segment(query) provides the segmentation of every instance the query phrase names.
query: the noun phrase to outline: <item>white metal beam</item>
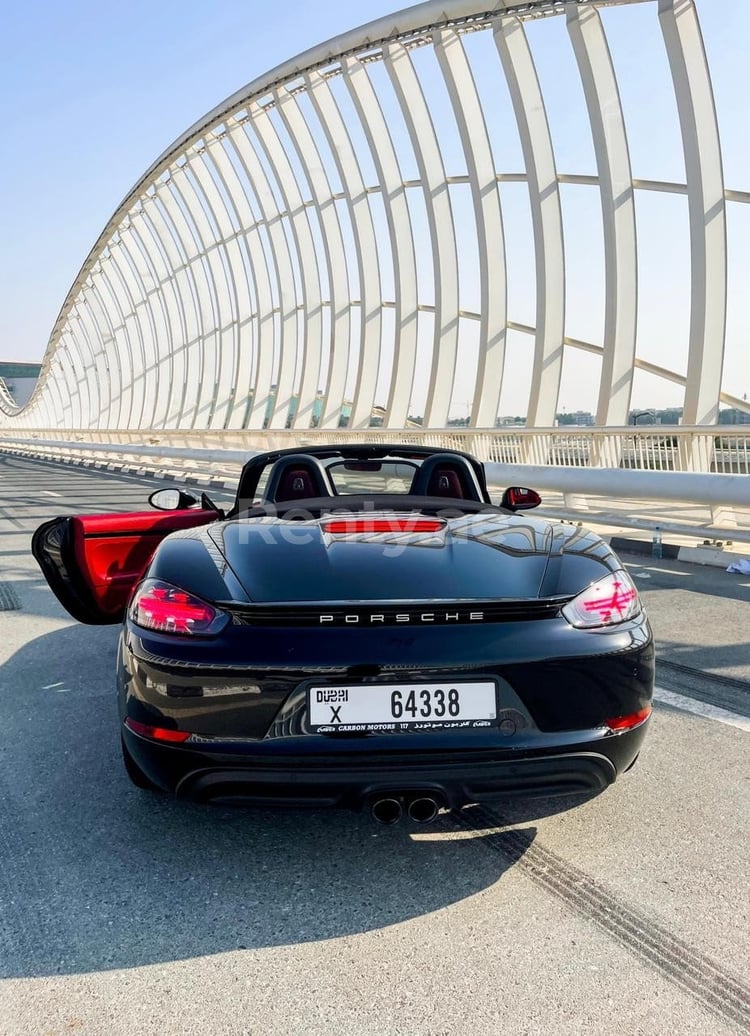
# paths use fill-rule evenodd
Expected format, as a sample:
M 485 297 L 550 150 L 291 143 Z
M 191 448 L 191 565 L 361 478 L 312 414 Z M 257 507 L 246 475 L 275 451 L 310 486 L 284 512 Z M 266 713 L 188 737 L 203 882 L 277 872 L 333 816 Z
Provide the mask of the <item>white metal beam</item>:
M 631 398 L 636 342 L 637 304 L 637 261 L 634 195 L 625 125 L 616 78 L 600 16 L 595 7 L 569 3 L 567 7 L 567 23 L 583 86 L 591 127 L 598 172 L 603 221 L 605 270 L 605 320 L 603 344 L 604 351 L 596 416 L 597 425 L 627 425 Z
M 721 386 L 726 320 L 727 263 L 725 198 L 720 143 L 712 87 L 696 9 L 692 0 L 659 0 L 659 17 L 673 79 L 682 134 L 688 195 L 691 255 L 691 304 L 687 384 L 682 421 L 688 424 L 717 422 Z
M 208 427 L 226 427 L 229 404 L 237 378 L 239 343 L 239 291 L 244 279 L 244 269 L 236 245 L 235 235 L 239 225 L 236 206 L 229 195 L 220 191 L 218 185 L 220 181 L 214 156 L 219 162 L 223 153 L 220 141 L 214 140 L 208 144 L 192 167 L 204 198 L 204 202 L 218 231 L 213 234 L 214 247 L 209 247 L 207 257 L 213 271 L 216 310 L 214 383 L 208 417 L 205 423 Z
M 252 385 L 253 358 L 257 345 L 257 331 L 259 283 L 262 278 L 267 287 L 267 264 L 261 249 L 256 262 L 249 241 L 256 221 L 245 186 L 232 159 L 231 144 L 232 136 L 243 131 L 236 125 L 208 150 L 208 158 L 212 163 L 217 177 L 223 185 L 225 195 L 232 208 L 235 223 L 239 229 L 226 240 L 227 255 L 233 278 L 235 317 L 231 379 L 227 366 L 223 370 L 219 388 L 220 393 L 226 393 L 224 426 L 228 428 L 240 428 L 244 426 Z M 270 287 L 263 299 L 270 300 Z
M 565 267 L 561 207 L 554 153 L 542 94 L 532 56 L 522 23 L 517 17 L 503 17 L 494 27 L 494 37 L 505 71 L 517 122 L 526 169 L 534 237 L 536 272 L 536 336 L 527 424 L 548 428 L 553 425 L 557 408 L 562 367 L 565 306 Z
M 348 87 L 367 138 L 380 189 L 388 225 L 389 241 L 393 265 L 395 300 L 395 336 L 391 375 L 385 420 L 387 427 L 403 427 L 407 419 L 415 374 L 417 343 L 417 282 L 415 248 L 410 214 L 406 194 L 395 148 L 378 96 L 362 63 L 350 60 L 344 63 Z M 372 234 L 372 241 L 362 240 L 362 250 L 377 260 L 377 249 L 371 217 L 367 235 Z M 380 295 L 379 278 L 376 286 L 368 287 L 368 297 Z M 363 188 L 361 206 L 370 214 Z M 371 275 L 373 280 L 380 275 L 375 266 Z
M 348 261 L 341 216 L 331 192 L 331 202 L 322 213 L 326 243 L 329 255 L 330 301 L 330 337 L 328 362 L 319 428 L 338 428 L 342 413 L 351 352 L 352 314 L 355 280 L 358 288 L 359 276 L 353 278 L 354 270 Z M 371 219 L 365 196 L 365 187 L 348 128 L 326 78 L 317 71 L 305 76 L 308 97 L 327 143 L 344 190 L 344 197 L 338 204 L 345 206 L 349 224 L 353 228 L 357 271 L 360 267 L 359 246 L 363 234 L 374 241 Z M 316 176 L 312 189 L 320 193 L 322 186 L 317 184 Z
M 298 362 L 302 365 L 295 413 L 292 422 L 293 427 L 307 428 L 311 426 L 320 373 L 323 344 L 323 304 L 319 261 L 310 223 L 311 216 L 304 202 L 300 185 L 277 132 L 269 118 L 261 124 L 267 129 L 264 140 L 270 158 L 279 175 L 281 189 L 290 217 L 290 222 L 297 249 L 300 272 L 304 326 L 303 341 L 297 345 Z M 309 135 L 305 135 L 304 123 L 294 100 L 285 88 L 274 92 L 277 110 L 290 135 L 308 187 L 312 178 L 311 169 L 320 169 L 320 159 Z M 325 187 L 319 179 L 315 183 L 325 193 Z M 296 136 L 295 130 L 300 130 L 301 137 Z
M 360 294 L 360 331 L 357 369 L 350 421 L 351 428 L 365 428 L 369 426 L 376 388 L 382 336 L 382 292 L 377 243 L 373 221 L 365 189 L 352 198 L 351 214 L 355 231 Z M 380 136 L 373 136 L 381 130 L 382 124 L 377 122 L 371 126 L 363 116 L 367 106 L 373 104 L 372 86 L 366 68 L 361 62 L 348 57 L 343 60 L 344 81 L 367 134 L 371 148 L 377 152 Z
M 264 247 L 262 232 L 267 232 L 266 222 L 274 208 L 273 198 L 245 128 L 244 120 L 227 135 L 226 141 L 230 159 L 236 161 L 243 176 L 242 192 L 247 208 L 242 224 L 249 262 L 253 274 L 257 303 L 257 316 L 252 325 L 254 330 L 253 349 L 254 362 L 250 366 L 251 385 L 249 403 L 241 427 L 262 428 L 271 402 L 271 384 L 274 365 L 274 351 L 277 346 L 275 318 L 280 310 L 274 299 L 274 289 L 278 300 L 281 292 L 279 262 L 285 263 L 284 256 L 277 256 L 270 248 Z M 252 191 L 252 204 L 248 190 Z M 257 179 L 260 170 L 261 180 Z
M 472 427 L 494 427 L 498 412 L 505 360 L 507 305 L 507 285 L 503 222 L 493 155 L 485 118 L 468 59 L 456 30 L 443 30 L 436 33 L 434 40 L 436 55 L 444 75 L 465 155 L 476 223 L 479 257 L 480 293 L 480 350 L 473 395 L 471 422 Z
M 424 418 L 426 425 L 433 427 L 446 426 L 455 376 L 458 346 L 458 263 L 453 215 L 442 155 L 429 108 L 420 82 L 407 49 L 401 43 L 389 43 L 384 47 L 385 65 L 398 97 L 417 163 L 423 190 L 432 249 L 435 310 L 433 348 Z
M 237 146 L 255 189 L 265 229 L 269 238 L 275 270 L 277 308 L 279 319 L 277 336 L 275 323 L 272 319 L 266 326 L 274 331 L 273 350 L 267 337 L 260 342 L 259 346 L 264 375 L 268 374 L 267 381 L 258 382 L 259 391 L 254 395 L 252 418 L 263 423 L 269 399 L 275 394 L 273 407 L 269 422 L 271 428 L 285 428 L 292 400 L 297 349 L 297 308 L 299 301 L 296 292 L 291 246 L 284 229 L 285 219 L 277 204 L 271 184 L 272 170 L 267 174 L 259 156 L 263 148 L 258 136 L 258 129 L 268 117 L 264 109 L 253 103 L 248 109 L 251 117 L 244 125 L 245 131 L 236 137 Z M 278 360 L 276 387 L 272 389 L 270 372 L 275 356 Z M 274 183 L 278 191 L 278 180 Z

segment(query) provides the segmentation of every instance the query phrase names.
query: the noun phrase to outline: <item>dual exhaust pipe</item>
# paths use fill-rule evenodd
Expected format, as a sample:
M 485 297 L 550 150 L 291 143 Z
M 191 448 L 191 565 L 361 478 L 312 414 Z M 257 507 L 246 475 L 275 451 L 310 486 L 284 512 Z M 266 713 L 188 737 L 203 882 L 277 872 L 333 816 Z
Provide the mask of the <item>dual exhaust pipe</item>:
M 388 826 L 394 825 L 400 821 L 405 813 L 412 821 L 423 824 L 430 823 L 436 818 L 441 805 L 439 799 L 429 794 L 415 794 L 410 796 L 398 796 L 392 795 L 374 799 L 370 807 L 370 811 L 374 820 L 381 824 Z

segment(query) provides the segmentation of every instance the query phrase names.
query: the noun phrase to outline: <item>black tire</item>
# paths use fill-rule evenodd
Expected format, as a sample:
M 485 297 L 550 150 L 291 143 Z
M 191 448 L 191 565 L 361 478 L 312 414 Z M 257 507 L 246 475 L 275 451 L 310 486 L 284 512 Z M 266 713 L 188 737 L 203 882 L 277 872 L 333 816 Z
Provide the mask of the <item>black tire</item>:
M 153 791 L 157 792 L 161 790 L 147 776 L 140 768 L 133 758 L 126 745 L 124 740 L 121 736 L 121 742 L 122 756 L 125 769 L 130 780 L 138 789 Z

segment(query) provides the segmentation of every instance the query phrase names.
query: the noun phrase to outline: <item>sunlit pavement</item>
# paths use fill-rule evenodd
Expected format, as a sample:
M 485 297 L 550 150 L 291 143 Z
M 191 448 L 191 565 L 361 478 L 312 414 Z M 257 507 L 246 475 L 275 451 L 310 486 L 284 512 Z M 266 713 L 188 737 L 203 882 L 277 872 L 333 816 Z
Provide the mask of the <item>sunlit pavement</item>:
M 356 814 L 236 810 L 188 805 L 133 789 L 120 767 L 113 681 L 116 628 L 79 627 L 64 616 L 29 554 L 29 534 L 42 520 L 61 512 L 141 509 L 151 482 L 0 457 L 0 585 L 8 594 L 0 622 L 0 1034 L 56 1034 L 392 1034 L 535 1033 L 716 1034 L 750 1031 L 749 806 L 748 733 L 737 727 L 659 704 L 641 759 L 633 771 L 602 795 L 588 801 L 548 800 L 442 815 L 438 825 L 383 828 Z M 676 563 L 624 558 L 647 601 L 659 645 L 659 685 L 741 712 L 750 678 L 750 579 Z M 718 681 L 688 675 L 687 669 L 712 672 Z

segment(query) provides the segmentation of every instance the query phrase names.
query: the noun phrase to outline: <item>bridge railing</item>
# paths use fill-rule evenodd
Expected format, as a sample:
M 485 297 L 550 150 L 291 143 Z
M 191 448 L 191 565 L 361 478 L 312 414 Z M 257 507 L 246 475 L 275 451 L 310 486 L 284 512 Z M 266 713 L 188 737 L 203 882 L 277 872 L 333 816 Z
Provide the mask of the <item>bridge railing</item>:
M 128 431 L 78 430 L 33 430 L 22 436 L 0 434 L 0 450 L 30 456 L 136 471 L 156 471 L 177 480 L 192 477 L 234 481 L 247 457 L 257 451 L 338 443 L 375 442 L 434 446 L 470 452 L 485 463 L 490 485 L 499 486 L 517 483 L 562 493 L 567 508 L 587 511 L 590 497 L 623 500 L 677 502 L 702 505 L 710 512 L 712 525 L 736 528 L 740 511 L 743 525 L 750 523 L 750 427 L 659 427 L 654 428 L 590 429 L 535 429 L 515 428 L 480 431 L 465 429 L 425 430 L 411 428 L 396 432 L 382 429 L 362 431 L 224 431 L 174 430 Z
M 125 448 L 144 451 L 153 461 L 160 452 L 170 461 L 168 450 L 249 452 L 328 443 L 374 442 L 437 446 L 469 452 L 484 461 L 506 464 L 528 464 L 558 467 L 604 468 L 750 475 L 750 425 L 729 426 L 658 426 L 611 428 L 568 428 L 536 429 L 513 427 L 485 430 L 458 429 L 426 430 L 411 428 L 396 431 L 381 428 L 353 431 L 347 429 L 331 430 L 220 431 L 214 430 L 79 430 L 41 429 L 25 431 L 22 435 L 0 430 L 0 445 L 52 455 L 104 452 L 114 458 L 125 453 Z

